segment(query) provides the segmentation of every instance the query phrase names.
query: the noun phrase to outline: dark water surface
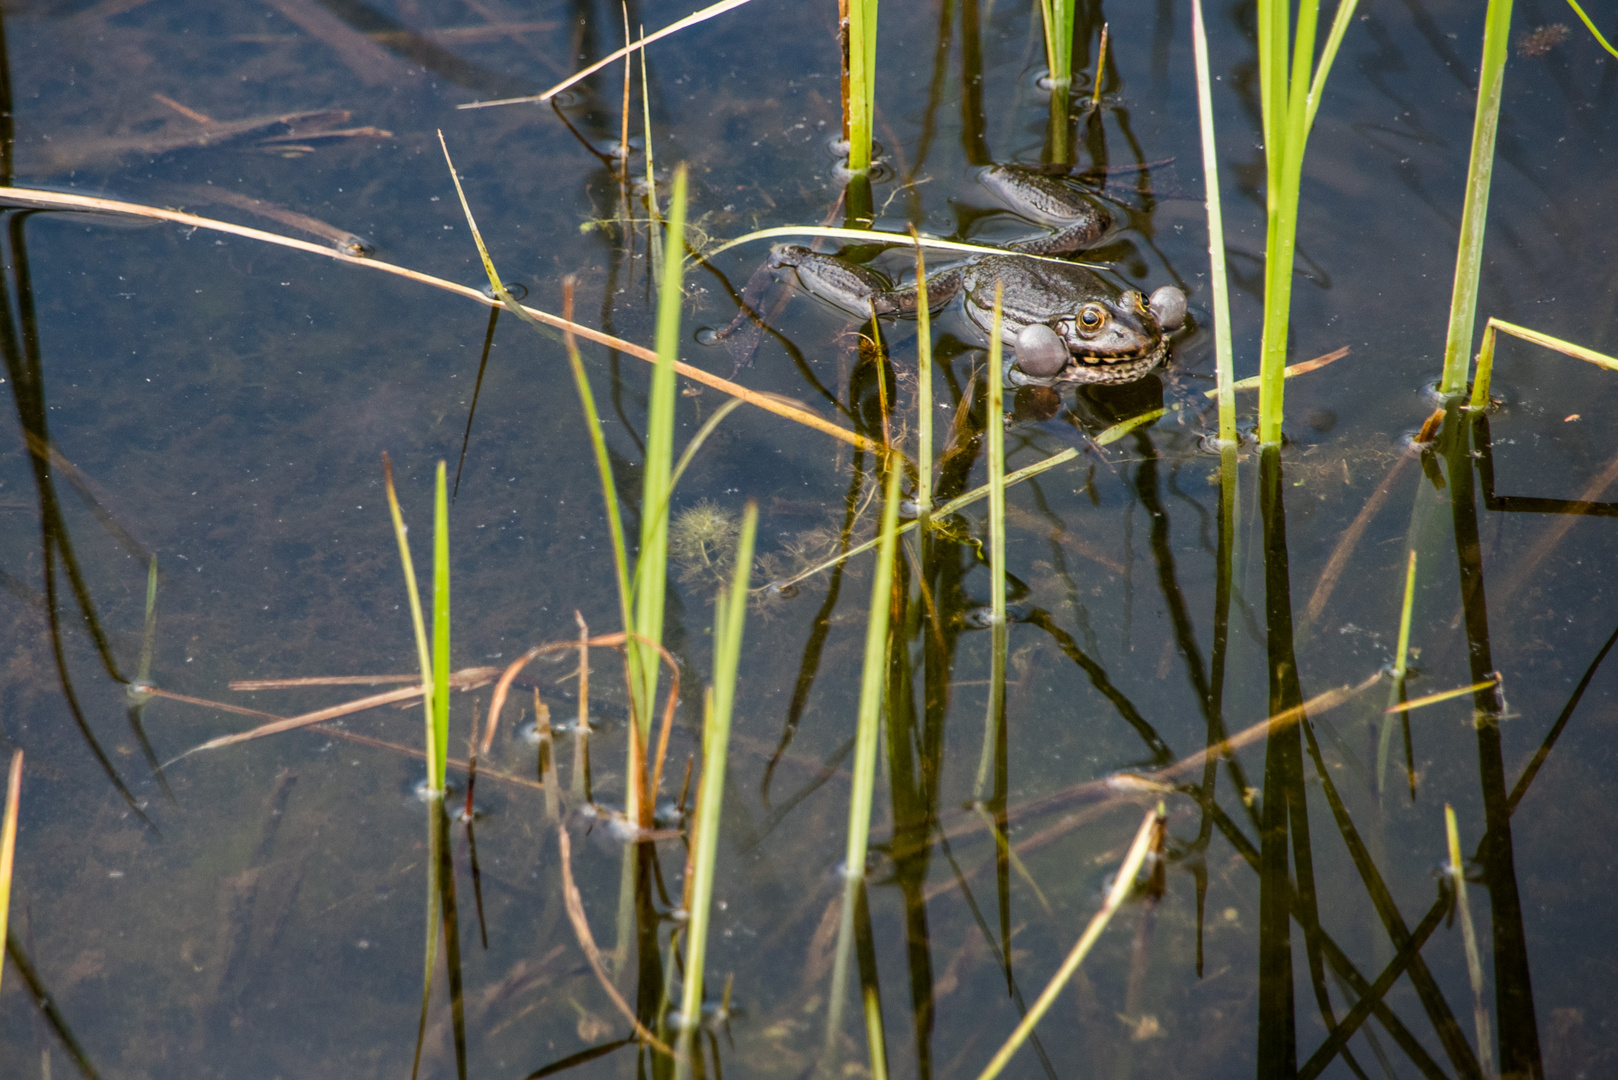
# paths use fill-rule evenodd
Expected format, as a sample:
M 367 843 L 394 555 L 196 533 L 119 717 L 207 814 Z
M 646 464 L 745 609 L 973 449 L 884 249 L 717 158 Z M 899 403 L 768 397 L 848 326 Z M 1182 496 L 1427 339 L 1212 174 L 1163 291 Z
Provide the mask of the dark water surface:
M 0 450 L 0 750 L 27 751 L 12 932 L 103 1077 L 406 1077 L 420 1003 L 426 849 L 417 760 L 310 730 L 196 755 L 166 769 L 167 799 L 130 724 L 125 683 L 139 669 L 149 553 L 160 569 L 150 680 L 163 690 L 290 715 L 364 690 L 230 692 L 230 680 L 410 671 L 415 655 L 379 460 L 388 451 L 424 557 L 434 463 L 458 459 L 487 324 L 486 309 L 425 286 L 233 236 L 118 218 L 10 211 L 4 241 L 11 312 Z M 1610 517 L 1543 513 L 1612 493 L 1614 373 L 1503 338 L 1487 502 L 1462 452 L 1399 467 L 1439 369 L 1471 123 L 1483 5 L 1365 0 L 1344 42 L 1307 155 L 1294 306 L 1294 359 L 1351 347 L 1347 359 L 1291 383 L 1280 486 L 1302 695 L 1361 681 L 1394 659 L 1407 535 L 1421 551 L 1412 696 L 1502 673 L 1504 710 L 1477 730 L 1469 697 L 1409 714 L 1415 798 L 1397 725 L 1384 796 L 1375 791 L 1383 684 L 1311 724 L 1289 834 L 1298 905 L 1287 956 L 1261 924 L 1259 807 L 1274 759 L 1258 741 L 1218 774 L 1217 806 L 1171 794 L 1166 896 L 1127 907 L 1009 1070 L 1016 1076 L 1281 1077 L 1310 1057 L 1396 952 L 1333 812 L 1326 775 L 1404 926 L 1414 929 L 1435 902 L 1448 801 L 1469 854 L 1501 824 L 1471 871 L 1498 1065 L 1520 1076 L 1604 1076 L 1618 1067 L 1613 671 L 1600 668 L 1510 817 L 1503 804 L 1613 630 Z M 893 1075 L 975 1077 L 1079 935 L 1148 802 L 1040 810 L 1035 801 L 1113 772 L 1177 761 L 1208 744 L 1217 680 L 1230 732 L 1269 711 L 1258 457 L 1242 462 L 1236 585 L 1222 677 L 1213 658 L 1219 463 L 1197 449 L 1212 420 L 1212 340 L 1198 331 L 1159 375 L 1120 391 L 1022 399 L 1006 442 L 1013 469 L 1073 445 L 1081 457 L 1010 492 L 1010 570 L 1019 581 L 999 793 L 1021 854 L 1009 868 L 972 815 L 991 641 L 962 620 L 991 590 L 969 542 L 940 540 L 924 580 L 907 571 L 912 681 L 895 680 L 877 797 L 869 918 Z M 619 137 L 621 68 L 551 106 L 455 111 L 459 102 L 535 91 L 622 43 L 617 7 L 485 0 L 296 0 L 227 4 L 108 0 L 5 6 L 13 182 L 190 210 L 290 234 L 241 197 L 311 216 L 366 239 L 379 258 L 476 286 L 483 278 L 436 142 L 442 128 L 501 271 L 550 312 L 575 274 L 581 320 L 639 343 L 652 341 L 644 225 L 630 255 L 606 152 Z M 730 1076 L 801 1076 L 823 1046 L 871 557 L 750 613 L 720 855 L 710 981 L 734 974 L 735 1019 L 711 1043 Z M 500 664 L 534 643 L 619 628 L 601 495 L 562 348 L 507 319 L 498 324 L 453 516 L 455 667 Z M 692 165 L 692 219 L 704 238 L 843 218 L 828 141 L 839 125 L 834 4 L 761 0 L 651 50 L 655 162 Z M 1612 153 L 1618 69 L 1560 5 L 1522 0 L 1513 41 L 1560 20 L 1573 30 L 1541 55 L 1516 47 L 1508 65 L 1480 311 L 1610 352 L 1618 348 Z M 1039 162 L 1047 124 L 1037 18 L 1025 4 L 946 0 L 883 7 L 877 125 L 893 174 L 873 188 L 878 227 L 1005 238 L 971 175 L 987 162 Z M 454 826 L 469 1075 L 517 1078 L 627 1032 L 580 953 L 562 905 L 556 843 L 537 790 L 480 780 L 476 845 L 487 948 L 478 939 L 466 829 Z M 1180 282 L 1207 326 L 1206 238 L 1186 2 L 1084 9 L 1074 67 L 1090 71 L 1102 18 L 1113 35 L 1100 111 L 1074 106 L 1078 168 L 1100 167 L 1130 226 L 1098 254 L 1145 289 Z M 761 504 L 759 583 L 834 545 L 853 503 L 868 534 L 871 457 L 746 407 L 725 421 L 680 484 L 674 512 Z M 1473 1004 L 1459 927 L 1443 924 L 1325 1076 L 1473 1076 Z M 1219 3 L 1209 13 L 1240 376 L 1256 367 L 1264 181 L 1249 8 Z M 879 433 L 876 373 L 830 307 L 796 299 L 738 380 Z M 714 578 L 698 565 L 671 587 L 668 642 L 687 669 L 668 794 L 695 748 Z M 637 504 L 648 367 L 587 348 L 625 503 Z M 762 243 L 689 271 L 685 358 L 727 377 L 733 361 L 692 332 L 729 321 Z M 68 1076 L 74 1067 L 9 966 L 0 993 L 0 1074 Z M 604 803 L 623 798 L 622 680 L 605 651 L 596 658 L 593 787 Z M 983 357 L 958 315 L 937 322 L 941 434 L 976 380 L 970 431 L 982 426 Z M 605 949 L 616 943 L 621 849 L 599 829 L 573 846 L 586 911 Z M 337 108 L 343 137 L 182 147 L 212 123 Z M 256 721 L 161 698 L 142 717 L 158 761 Z M 897 433 L 913 438 L 915 328 L 890 326 Z M 1317 619 L 1305 613 L 1339 540 L 1397 467 Z M 440 977 L 421 1072 L 455 1075 L 453 1024 Z M 420 711 L 353 717 L 347 730 L 419 746 Z M 534 751 L 511 733 L 521 691 L 496 742 L 494 765 L 531 777 Z M 574 709 L 570 663 L 532 670 L 559 720 Z M 1084 435 L 1162 403 L 1166 417 L 1102 450 Z M 682 382 L 681 444 L 724 399 Z M 579 1067 L 573 1075 L 647 1075 L 632 1046 Z M 949 495 L 984 482 L 973 440 L 942 480 Z M 864 1074 L 864 1028 L 851 1001 L 842 1061 Z M 691 7 L 631 4 L 630 22 L 660 28 Z M 473 701 L 453 701 L 452 756 L 461 757 Z M 683 845 L 655 846 L 676 897 Z M 650 953 L 618 979 L 633 1001 Z M 58 454 L 38 469 L 24 427 Z

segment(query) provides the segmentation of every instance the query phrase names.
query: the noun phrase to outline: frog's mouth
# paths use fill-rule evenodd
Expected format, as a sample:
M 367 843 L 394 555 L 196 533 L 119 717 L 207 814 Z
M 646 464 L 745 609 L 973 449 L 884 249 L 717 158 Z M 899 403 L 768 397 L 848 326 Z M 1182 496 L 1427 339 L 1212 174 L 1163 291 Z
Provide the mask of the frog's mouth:
M 1165 358 L 1168 348 L 1167 342 L 1161 339 L 1132 353 L 1118 354 L 1094 354 L 1072 353 L 1072 362 L 1052 380 L 1059 383 L 1120 383 L 1133 381 L 1145 375 Z
M 1014 359 L 1008 352 L 1003 363 L 1003 372 L 1006 382 L 1013 386 L 1046 386 L 1092 384 L 1120 384 L 1134 381 L 1146 375 L 1163 361 L 1168 351 L 1168 342 L 1160 341 L 1132 353 L 1124 354 L 1094 354 L 1070 353 L 1070 361 L 1060 372 L 1048 377 L 1032 376 L 1016 367 Z

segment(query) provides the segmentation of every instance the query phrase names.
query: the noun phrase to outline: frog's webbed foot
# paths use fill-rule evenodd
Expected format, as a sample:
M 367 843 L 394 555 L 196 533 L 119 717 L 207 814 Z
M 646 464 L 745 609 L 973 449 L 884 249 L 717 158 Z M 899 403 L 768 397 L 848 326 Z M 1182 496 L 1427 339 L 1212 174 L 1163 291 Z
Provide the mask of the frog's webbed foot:
M 750 277 L 739 295 L 740 307 L 738 313 L 728 325 L 719 331 L 705 331 L 698 336 L 703 344 L 723 344 L 735 362 L 732 376 L 751 363 L 759 345 L 770 313 L 764 311 L 765 301 L 775 281 L 775 267 L 770 259 L 759 266 Z

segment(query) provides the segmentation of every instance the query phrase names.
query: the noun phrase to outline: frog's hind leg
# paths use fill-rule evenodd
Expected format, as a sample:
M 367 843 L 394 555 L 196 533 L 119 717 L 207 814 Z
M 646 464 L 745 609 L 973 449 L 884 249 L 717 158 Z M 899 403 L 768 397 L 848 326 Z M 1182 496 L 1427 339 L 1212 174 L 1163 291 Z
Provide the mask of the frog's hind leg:
M 704 344 L 723 344 L 734 361 L 732 377 L 743 368 L 750 365 L 762 340 L 763 333 L 769 321 L 779 314 L 790 296 L 782 290 L 771 300 L 771 290 L 777 280 L 777 268 L 772 258 L 761 264 L 750 277 L 740 293 L 738 313 L 728 325 L 717 331 L 704 331 L 698 338 Z

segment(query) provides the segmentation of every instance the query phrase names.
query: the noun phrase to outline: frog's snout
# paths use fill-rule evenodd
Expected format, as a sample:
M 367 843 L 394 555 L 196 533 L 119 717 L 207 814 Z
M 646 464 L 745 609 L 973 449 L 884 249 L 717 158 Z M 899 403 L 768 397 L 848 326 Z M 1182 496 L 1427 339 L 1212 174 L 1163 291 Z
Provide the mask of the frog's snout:
M 1069 351 L 1065 341 L 1049 326 L 1039 322 L 1025 327 L 1018 333 L 1015 343 L 1015 364 L 1023 373 L 1036 378 L 1050 378 L 1060 373 L 1069 361 Z
M 1187 309 L 1187 301 L 1184 292 L 1173 286 L 1162 286 L 1152 293 L 1149 302 L 1149 308 L 1161 328 L 1166 332 L 1177 331 L 1183 327 Z

